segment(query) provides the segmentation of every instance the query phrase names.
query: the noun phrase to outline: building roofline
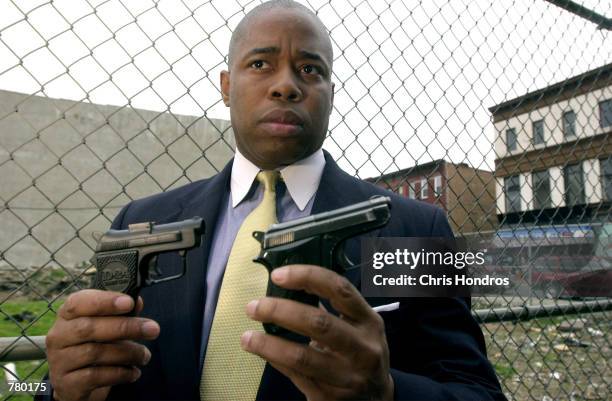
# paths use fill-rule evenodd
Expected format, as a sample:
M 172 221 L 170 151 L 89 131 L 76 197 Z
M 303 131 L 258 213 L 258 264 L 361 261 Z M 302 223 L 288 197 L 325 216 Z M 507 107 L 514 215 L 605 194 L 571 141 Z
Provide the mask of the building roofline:
M 438 159 L 422 164 L 418 164 L 411 167 L 406 168 L 385 174 L 382 175 L 365 178 L 365 180 L 372 180 L 387 179 L 402 175 L 408 172 L 413 171 L 417 171 L 429 168 L 436 166 L 442 166 L 447 164 L 455 166 L 461 166 L 470 168 L 476 171 L 480 171 L 484 172 L 493 173 L 492 171 L 470 167 L 465 163 L 455 163 L 448 161 L 444 159 Z
M 516 110 L 542 103 L 546 103 L 546 99 L 553 97 L 557 101 L 565 98 L 564 94 L 571 93 L 574 95 L 577 90 L 589 84 L 593 84 L 591 90 L 608 85 L 612 83 L 612 62 L 601 67 L 588 71 L 584 73 L 567 79 L 544 88 L 531 92 L 525 94 L 521 96 L 490 107 L 488 110 L 495 116 L 509 112 L 514 112 L 515 115 L 519 114 Z
M 413 170 L 426 168 L 431 167 L 435 165 L 441 165 L 448 162 L 443 159 L 438 159 L 422 164 L 418 164 L 411 167 L 406 168 L 388 173 L 376 176 L 365 178 L 365 180 L 381 179 L 385 179 L 395 177 L 393 176 L 401 175 L 409 171 Z

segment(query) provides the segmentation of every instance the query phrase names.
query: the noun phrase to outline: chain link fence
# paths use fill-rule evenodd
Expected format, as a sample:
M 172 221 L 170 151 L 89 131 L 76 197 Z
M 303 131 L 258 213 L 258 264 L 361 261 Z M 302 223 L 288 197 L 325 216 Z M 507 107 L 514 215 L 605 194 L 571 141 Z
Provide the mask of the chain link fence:
M 328 27 L 334 48 L 335 105 L 324 146 L 347 172 L 410 197 L 437 204 L 446 210 L 456 235 L 473 240 L 489 250 L 487 268 L 499 274 L 510 274 L 528 285 L 512 294 L 473 298 L 473 308 L 483 327 L 489 355 L 509 400 L 607 400 L 612 392 L 612 313 L 602 294 L 585 293 L 585 282 L 611 285 L 612 113 L 612 53 L 610 38 L 612 7 L 611 1 L 516 1 L 305 0 Z M 229 118 L 218 88 L 219 72 L 225 68 L 230 33 L 242 16 L 261 1 L 195 0 L 163 1 L 90 0 L 36 1 L 0 0 L 0 335 L 11 345 L 31 344 L 39 346 L 66 294 L 88 286 L 86 273 L 95 243 L 92 233 L 105 231 L 120 208 L 129 201 L 216 174 L 231 157 L 235 146 Z M 2 363 L 7 379 L 33 380 L 45 374 L 46 362 L 40 360 Z M 0 380 L 2 399 L 20 398 L 7 392 L 6 384 Z

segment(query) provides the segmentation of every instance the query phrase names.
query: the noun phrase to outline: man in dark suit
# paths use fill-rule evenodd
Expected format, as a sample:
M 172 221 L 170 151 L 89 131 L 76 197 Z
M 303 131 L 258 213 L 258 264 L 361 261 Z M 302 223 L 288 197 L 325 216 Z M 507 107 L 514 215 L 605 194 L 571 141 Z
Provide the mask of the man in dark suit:
M 230 109 L 237 146 L 236 156 L 217 176 L 128 204 L 115 219 L 113 228 L 125 228 L 128 224 L 142 221 L 171 222 L 198 215 L 204 218 L 207 230 L 203 246 L 190 252 L 186 278 L 143 289 L 137 308 L 141 317 L 120 316 L 135 307 L 131 299 L 116 293 L 86 290 L 71 295 L 59 312 L 58 319 L 47 338 L 50 376 L 57 400 L 150 399 L 206 399 L 206 360 L 212 342 L 220 337 L 211 330 L 222 283 L 227 279 L 226 265 L 240 226 L 265 198 L 270 189 L 254 180 L 260 171 L 278 171 L 283 181 L 275 185 L 276 217 L 281 221 L 342 207 L 382 194 L 392 197 L 392 218 L 385 228 L 367 235 L 384 236 L 453 236 L 444 214 L 436 207 L 400 197 L 345 174 L 322 148 L 333 103 L 332 49 L 329 37 L 319 19 L 304 7 L 290 1 L 272 1 L 256 8 L 243 19 L 233 34 L 229 54 L 229 71 L 221 72 L 222 99 Z M 355 270 L 343 277 L 318 266 L 293 265 L 277 269 L 271 279 L 282 287 L 307 290 L 326 300 L 329 311 L 282 299 L 262 297 L 245 304 L 243 321 L 273 322 L 311 338 L 310 345 L 289 341 L 251 329 L 232 339 L 241 348 L 221 384 L 241 383 L 246 370 L 240 362 L 249 358 L 266 361 L 255 392 L 243 398 L 271 399 L 482 400 L 505 399 L 486 356 L 482 333 L 471 316 L 469 298 L 400 299 L 397 308 L 372 309 L 397 300 L 363 298 L 359 292 L 359 272 Z M 158 262 L 168 275 L 181 266 L 176 255 L 163 255 Z M 346 250 L 350 259 L 359 261 L 359 238 L 348 241 Z M 246 281 L 250 280 L 249 272 L 243 272 Z

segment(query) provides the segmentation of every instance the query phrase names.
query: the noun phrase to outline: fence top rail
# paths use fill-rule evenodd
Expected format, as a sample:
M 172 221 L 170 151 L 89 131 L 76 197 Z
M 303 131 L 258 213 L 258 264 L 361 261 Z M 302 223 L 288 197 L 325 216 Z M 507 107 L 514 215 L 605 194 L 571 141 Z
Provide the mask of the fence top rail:
M 612 299 L 584 301 L 558 305 L 524 305 L 526 306 L 473 310 L 472 314 L 479 324 L 512 321 L 524 321 L 541 318 L 565 315 L 602 312 L 612 310 Z M 46 351 L 45 336 L 21 336 L 19 337 L 0 337 L 0 363 L 46 359 Z

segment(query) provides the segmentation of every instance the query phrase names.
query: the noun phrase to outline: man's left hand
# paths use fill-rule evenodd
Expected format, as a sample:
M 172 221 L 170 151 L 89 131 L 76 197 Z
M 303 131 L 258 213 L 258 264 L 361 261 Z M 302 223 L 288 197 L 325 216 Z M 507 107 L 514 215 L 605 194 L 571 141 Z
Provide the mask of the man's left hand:
M 286 299 L 267 297 L 250 302 L 247 306 L 247 315 L 257 321 L 273 323 L 311 338 L 310 345 L 300 344 L 261 332 L 244 332 L 240 343 L 245 350 L 260 356 L 285 375 L 303 392 L 309 401 L 347 399 L 391 400 L 393 396 L 393 381 L 389 372 L 389 352 L 385 334 L 383 319 L 369 305 L 353 285 L 345 278 L 328 269 L 309 265 L 292 265 L 273 270 L 271 277 L 275 284 L 288 289 L 302 290 L 328 300 L 341 315 L 337 317 L 325 310 Z

